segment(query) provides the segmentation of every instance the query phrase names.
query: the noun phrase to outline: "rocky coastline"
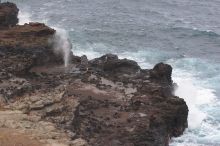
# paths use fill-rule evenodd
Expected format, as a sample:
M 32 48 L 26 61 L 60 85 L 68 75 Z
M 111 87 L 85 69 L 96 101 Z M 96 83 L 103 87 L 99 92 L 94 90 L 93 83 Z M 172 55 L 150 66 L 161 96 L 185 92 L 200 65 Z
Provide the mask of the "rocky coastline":
M 20 143 L 25 146 L 123 146 L 168 146 L 171 138 L 181 136 L 187 127 L 188 108 L 184 100 L 174 95 L 174 84 L 172 80 L 172 68 L 169 64 L 159 63 L 152 69 L 141 69 L 135 61 L 124 59 L 119 59 L 117 55 L 111 54 L 107 54 L 89 61 L 86 56 L 75 56 L 69 53 L 69 63 L 67 67 L 64 66 L 63 53 L 58 53 L 54 51 L 54 37 L 57 31 L 41 23 L 31 23 L 23 25 L 18 25 L 18 8 L 13 3 L 1 3 L 0 6 L 0 132 L 0 144 L 7 145 L 13 145 L 9 139 L 14 138 L 14 143 Z

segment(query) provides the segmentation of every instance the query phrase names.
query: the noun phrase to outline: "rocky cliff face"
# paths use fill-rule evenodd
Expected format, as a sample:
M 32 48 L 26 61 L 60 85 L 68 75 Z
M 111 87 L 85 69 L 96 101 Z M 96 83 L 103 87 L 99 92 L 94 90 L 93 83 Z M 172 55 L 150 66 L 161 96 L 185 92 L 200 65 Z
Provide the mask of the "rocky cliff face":
M 35 140 L 32 144 L 22 141 L 23 145 L 49 145 L 55 144 L 60 145 L 81 146 L 85 145 L 98 146 L 168 146 L 171 137 L 180 136 L 183 132 L 187 125 L 188 108 L 184 100 L 173 95 L 172 66 L 162 63 L 157 64 L 153 69 L 147 70 L 141 69 L 135 61 L 124 59 L 120 59 L 115 55 L 111 54 L 107 54 L 99 58 L 88 60 L 86 56 L 71 56 L 71 60 L 68 67 L 64 67 L 61 56 L 54 54 L 52 44 L 49 43 L 56 31 L 40 23 L 31 23 L 21 26 L 16 26 L 5 28 L 0 30 L 0 117 L 0 130 L 7 136 L 8 129 L 25 134 L 21 137 L 28 137 Z M 8 6 L 14 4 L 6 3 L 8 4 L 0 4 L 0 15 Z M 6 139 L 3 143 L 7 143 Z

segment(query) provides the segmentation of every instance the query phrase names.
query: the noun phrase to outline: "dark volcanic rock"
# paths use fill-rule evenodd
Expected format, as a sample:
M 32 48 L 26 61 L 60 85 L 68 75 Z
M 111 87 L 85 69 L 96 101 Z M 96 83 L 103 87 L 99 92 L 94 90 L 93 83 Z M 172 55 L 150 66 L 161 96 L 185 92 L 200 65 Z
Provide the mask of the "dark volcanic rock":
M 17 19 L 18 11 L 19 11 L 16 5 L 12 3 L 6 2 L 8 3 L 0 3 L 0 29 L 2 28 L 14 26 L 18 23 L 18 17 Z
M 130 74 L 138 72 L 140 69 L 140 68 L 136 62 L 132 60 L 124 59 L 118 59 L 118 56 L 112 54 L 108 54 L 103 56 L 99 58 L 97 58 L 95 59 L 90 61 L 90 63 L 92 67 L 101 69 L 106 72 L 108 72 L 117 73 L 117 72 Z
M 76 131 L 78 135 L 82 136 L 83 138 L 87 140 L 90 145 L 100 146 L 104 145 L 109 146 L 113 145 L 116 146 L 130 145 L 135 146 L 167 146 L 171 137 L 181 135 L 187 126 L 187 121 L 188 109 L 186 104 L 183 99 L 171 95 L 165 98 L 158 93 L 153 94 L 149 91 L 145 91 L 145 93 L 141 95 L 138 91 L 130 100 L 125 94 L 124 101 L 120 99 L 114 95 L 106 96 L 102 95 L 102 96 L 95 94 L 88 94 L 92 96 L 86 97 L 82 92 L 79 100 L 79 104 L 75 113 L 73 123 L 73 131 Z M 162 85 L 155 83 L 151 83 L 151 85 L 142 85 L 145 86 L 157 86 L 161 87 Z M 133 78 L 133 83 L 135 80 Z
M 165 82 L 172 83 L 171 74 L 172 76 L 172 67 L 170 65 L 162 63 L 157 63 L 159 64 L 156 64 L 152 70 L 151 69 L 150 75 L 153 79 L 157 79 L 156 80 Z

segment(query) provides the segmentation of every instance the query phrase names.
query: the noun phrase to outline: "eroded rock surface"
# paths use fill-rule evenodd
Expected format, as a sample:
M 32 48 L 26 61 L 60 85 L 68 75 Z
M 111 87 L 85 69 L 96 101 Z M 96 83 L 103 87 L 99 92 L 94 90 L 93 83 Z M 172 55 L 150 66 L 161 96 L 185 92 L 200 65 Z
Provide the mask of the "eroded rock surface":
M 115 55 L 111 54 L 107 54 L 99 58 L 88 60 L 86 56 L 72 56 L 68 67 L 64 67 L 62 57 L 54 54 L 51 41 L 55 32 L 56 31 L 40 23 L 32 23 L 21 26 L 16 26 L 0 30 L 0 129 L 3 127 L 7 136 L 7 130 L 14 130 L 24 136 L 33 139 L 33 143 L 44 146 L 49 145 L 72 146 L 168 146 L 171 137 L 180 136 L 183 132 L 187 125 L 188 108 L 184 100 L 173 95 L 172 68 L 170 65 L 159 63 L 153 69 L 147 70 L 141 69 L 135 61 L 124 59 L 120 59 Z

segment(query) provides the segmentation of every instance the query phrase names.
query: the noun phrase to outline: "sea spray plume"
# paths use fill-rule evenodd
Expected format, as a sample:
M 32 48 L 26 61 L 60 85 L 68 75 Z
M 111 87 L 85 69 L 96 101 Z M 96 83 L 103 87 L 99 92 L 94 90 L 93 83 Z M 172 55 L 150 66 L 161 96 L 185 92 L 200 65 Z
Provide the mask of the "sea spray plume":
M 19 25 L 25 25 L 23 24 L 27 23 L 31 22 L 31 15 L 29 13 L 21 11 L 19 11 L 18 15 L 19 21 Z
M 62 55 L 65 67 L 67 67 L 69 63 L 71 50 L 72 49 L 72 45 L 69 39 L 68 40 L 68 35 L 66 31 L 64 29 L 56 28 L 54 29 L 56 29 L 56 33 L 53 40 L 53 46 L 54 52 L 58 55 Z
M 215 101 L 215 97 L 216 98 L 213 90 L 211 89 L 205 88 L 197 84 L 196 85 L 196 81 L 195 77 L 190 74 L 180 70 L 176 70 L 174 74 L 174 80 L 178 85 L 177 89 L 176 87 L 175 95 L 184 98 L 189 108 L 189 114 L 188 119 L 189 123 L 189 127 L 192 131 L 193 128 L 194 130 L 199 127 L 203 124 L 203 126 L 206 122 L 207 116 L 208 116 L 206 112 L 202 111 L 200 108 L 201 106 L 205 106 L 211 104 Z M 181 77 L 184 75 L 184 78 Z

